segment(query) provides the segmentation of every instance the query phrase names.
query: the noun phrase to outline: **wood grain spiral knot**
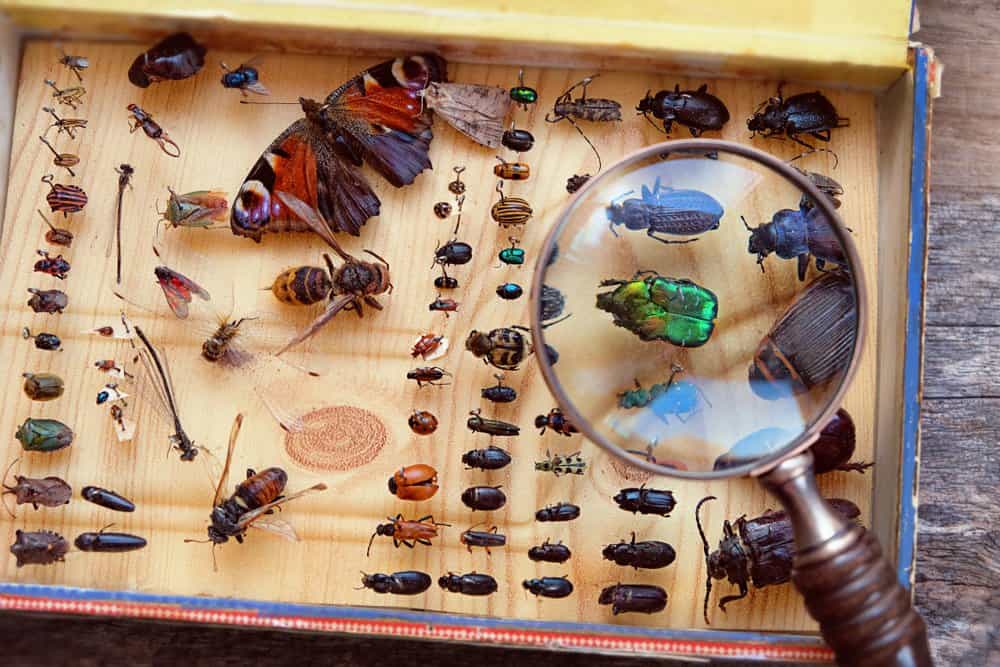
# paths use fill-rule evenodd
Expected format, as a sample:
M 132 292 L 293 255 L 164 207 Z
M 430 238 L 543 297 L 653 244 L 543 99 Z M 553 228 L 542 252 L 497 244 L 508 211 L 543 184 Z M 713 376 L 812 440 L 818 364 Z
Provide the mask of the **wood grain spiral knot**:
M 302 428 L 286 432 L 285 447 L 288 454 L 295 462 L 307 468 L 320 471 L 346 471 L 365 465 L 373 460 L 388 442 L 387 430 L 381 418 L 369 411 L 355 406 L 329 406 L 309 412 L 301 418 Z

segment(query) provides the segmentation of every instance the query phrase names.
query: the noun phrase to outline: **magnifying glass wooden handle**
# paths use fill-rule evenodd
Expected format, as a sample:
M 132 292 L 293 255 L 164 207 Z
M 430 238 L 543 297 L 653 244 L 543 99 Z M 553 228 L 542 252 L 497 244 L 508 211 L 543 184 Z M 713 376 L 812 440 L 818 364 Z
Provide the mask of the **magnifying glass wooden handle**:
M 812 453 L 806 452 L 783 461 L 761 477 L 762 483 L 779 498 L 789 515 L 795 533 L 796 553 L 793 565 L 792 580 L 804 597 L 809 612 L 819 623 L 823 637 L 834 651 L 840 665 L 874 667 L 930 667 L 933 663 L 930 656 L 925 623 L 913 607 L 909 592 L 900 585 L 895 572 L 885 557 L 876 538 L 863 527 L 851 524 L 829 506 L 819 494 L 814 478 Z

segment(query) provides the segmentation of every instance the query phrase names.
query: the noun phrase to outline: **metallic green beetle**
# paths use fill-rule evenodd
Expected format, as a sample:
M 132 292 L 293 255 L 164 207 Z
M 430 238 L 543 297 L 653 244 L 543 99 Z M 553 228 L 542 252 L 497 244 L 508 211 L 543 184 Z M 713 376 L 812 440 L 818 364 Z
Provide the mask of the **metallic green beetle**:
M 14 435 L 20 442 L 25 451 L 53 452 L 70 446 L 74 437 L 73 431 L 69 427 L 58 420 L 48 419 L 39 419 L 27 418 Z
M 689 280 L 664 277 L 652 271 L 639 271 L 629 280 L 610 279 L 601 282 L 600 287 L 616 287 L 612 291 L 597 293 L 596 306 L 613 315 L 615 325 L 628 329 L 645 341 L 664 340 L 680 347 L 697 347 L 706 343 L 712 335 L 718 313 L 718 299 L 713 292 Z
M 525 253 L 524 249 L 518 247 L 519 240 L 513 237 L 508 237 L 511 244 L 509 248 L 502 249 L 498 255 L 499 260 L 505 264 L 512 265 L 523 265 L 525 261 Z

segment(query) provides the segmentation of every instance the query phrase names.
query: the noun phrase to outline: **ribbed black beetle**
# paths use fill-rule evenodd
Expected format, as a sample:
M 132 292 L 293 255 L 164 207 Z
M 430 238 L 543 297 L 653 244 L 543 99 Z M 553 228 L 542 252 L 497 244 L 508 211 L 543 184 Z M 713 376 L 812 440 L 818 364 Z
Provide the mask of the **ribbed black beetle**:
M 487 448 L 471 450 L 462 455 L 462 462 L 470 469 L 477 468 L 481 470 L 495 470 L 500 469 L 508 465 L 511 461 L 511 457 L 508 451 L 492 445 Z
M 580 507 L 570 503 L 561 502 L 538 510 L 535 515 L 536 520 L 540 522 L 562 522 L 574 520 L 580 516 Z
M 461 496 L 462 502 L 468 507 L 473 510 L 492 511 L 502 508 L 506 503 L 506 496 L 501 490 L 501 486 L 476 486 L 470 487 L 464 490 Z
M 425 573 L 417 571 L 401 571 L 390 574 L 381 573 L 369 574 L 362 572 L 362 586 L 355 589 L 360 590 L 367 588 L 379 594 L 416 595 L 425 592 L 431 585 L 431 577 Z
M 481 397 L 495 403 L 506 403 L 513 402 L 517 397 L 517 393 L 515 389 L 509 386 L 503 385 L 504 374 L 495 374 L 494 377 L 498 380 L 497 385 L 481 389 Z
M 776 137 L 784 134 L 794 141 L 810 149 L 814 148 L 797 135 L 806 134 L 822 141 L 829 142 L 831 137 L 831 129 L 849 127 L 849 119 L 840 117 L 832 103 L 820 91 L 798 94 L 784 100 L 782 94 L 782 85 L 778 85 L 777 95 L 762 103 L 755 112 L 747 121 L 747 125 L 753 136 L 759 133 L 766 137 Z
M 538 562 L 564 563 L 571 557 L 571 550 L 561 542 L 552 545 L 547 538 L 544 543 L 530 548 L 528 552 L 528 556 L 530 560 Z
M 473 596 L 482 596 L 489 595 L 497 591 L 498 587 L 496 580 L 491 575 L 473 572 L 460 575 L 450 572 L 448 574 L 440 577 L 438 582 L 440 587 L 450 592 Z
M 666 542 L 651 540 L 637 542 L 634 530 L 631 535 L 631 543 L 623 540 L 616 544 L 609 544 L 603 549 L 602 554 L 604 558 L 622 566 L 631 566 L 635 568 L 654 569 L 663 568 L 675 561 L 676 551 Z
M 519 427 L 514 424 L 500 420 L 488 419 L 481 417 L 479 408 L 469 412 L 470 416 L 467 421 L 467 426 L 470 431 L 484 433 L 494 436 L 498 436 L 511 437 L 519 435 Z
M 668 598 L 665 590 L 659 586 L 649 585 L 629 585 L 617 584 L 605 588 L 601 591 L 598 602 L 602 605 L 612 605 L 613 615 L 629 612 L 633 612 L 650 614 L 662 611 L 666 606 Z
M 624 488 L 613 498 L 620 508 L 633 513 L 654 514 L 667 517 L 677 504 L 671 491 L 648 488 L 643 485 L 637 488 Z
M 764 273 L 764 259 L 773 252 L 782 259 L 798 259 L 798 280 L 804 281 L 812 256 L 816 258 L 816 268 L 822 272 L 827 262 L 843 267 L 846 261 L 843 249 L 830 222 L 818 207 L 805 206 L 807 200 L 800 202 L 799 210 L 781 209 L 773 215 L 771 221 L 752 228 L 741 215 L 744 226 L 749 233 L 748 252 L 757 255 L 757 262 Z
M 610 232 L 617 237 L 616 226 L 624 225 L 627 230 L 646 230 L 647 236 L 665 244 L 683 244 L 693 242 L 698 238 L 682 240 L 660 238 L 655 234 L 664 234 L 678 236 L 695 236 L 718 228 L 724 212 L 723 206 L 712 196 L 699 190 L 689 189 L 677 189 L 662 186 L 658 176 L 651 190 L 644 184 L 641 189 L 641 198 L 631 198 L 619 203 L 622 198 L 628 196 L 632 191 L 619 195 L 606 209 Z
M 524 580 L 522 585 L 524 589 L 537 596 L 552 598 L 564 598 L 573 593 L 573 586 L 566 576 L 561 577 L 544 577 Z
M 435 250 L 435 255 L 434 264 L 442 265 L 461 265 L 470 262 L 472 258 L 472 248 L 469 244 L 455 239 L 443 245 L 439 245 Z
M 650 115 L 663 122 L 663 132 L 670 134 L 674 122 L 689 128 L 691 135 L 698 138 L 704 131 L 721 130 L 731 117 L 724 103 L 717 97 L 707 92 L 707 83 L 694 90 L 681 91 L 678 83 L 673 91 L 663 90 L 652 96 L 650 90 L 635 109 L 648 119 Z

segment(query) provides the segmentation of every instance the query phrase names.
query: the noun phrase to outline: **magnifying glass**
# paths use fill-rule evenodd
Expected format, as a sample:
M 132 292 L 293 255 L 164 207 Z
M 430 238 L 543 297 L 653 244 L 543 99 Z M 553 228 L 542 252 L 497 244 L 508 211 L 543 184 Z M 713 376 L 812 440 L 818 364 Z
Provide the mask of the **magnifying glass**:
M 724 141 L 695 139 L 669 141 L 637 151 L 595 177 L 571 200 L 548 235 L 532 285 L 532 333 L 543 374 L 563 413 L 592 441 L 629 464 L 659 475 L 707 480 L 747 475 L 757 477 L 782 502 L 794 528 L 797 552 L 792 577 L 841 664 L 888 665 L 931 665 L 925 627 L 873 536 L 833 511 L 816 490 L 810 446 L 840 405 L 860 358 L 867 314 L 864 282 L 858 253 L 837 211 L 827 183 L 755 148 Z M 555 324 L 545 300 L 556 289 L 564 299 L 572 323 Z

